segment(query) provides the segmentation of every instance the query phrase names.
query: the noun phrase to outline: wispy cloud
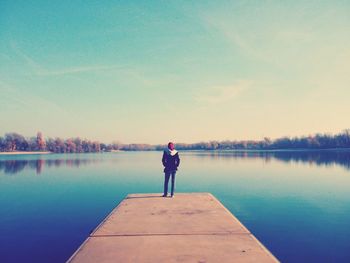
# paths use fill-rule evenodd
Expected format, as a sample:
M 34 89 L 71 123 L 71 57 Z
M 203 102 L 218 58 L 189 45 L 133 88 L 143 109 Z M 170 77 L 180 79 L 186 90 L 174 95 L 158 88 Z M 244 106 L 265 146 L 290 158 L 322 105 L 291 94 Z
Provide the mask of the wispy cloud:
M 29 109 L 33 109 L 33 106 L 38 109 L 45 109 L 49 111 L 55 111 L 63 114 L 67 113 L 63 108 L 53 102 L 27 92 L 22 91 L 24 90 L 19 90 L 15 88 L 9 84 L 1 80 L 0 81 L 0 88 L 2 96 L 0 98 L 1 105 L 12 105 L 18 108 L 23 107 L 24 110 Z
M 113 66 L 81 66 L 79 67 L 75 67 L 67 68 L 56 70 L 42 70 L 38 72 L 37 71 L 37 75 L 42 76 L 56 76 L 61 75 L 74 74 L 88 72 L 94 72 L 102 70 L 107 70 L 120 68 L 121 67 Z
M 195 100 L 200 103 L 213 104 L 217 104 L 225 102 L 237 97 L 240 94 L 251 87 L 252 83 L 252 81 L 248 80 L 240 80 L 235 83 L 231 85 L 225 86 L 215 86 L 204 89 L 200 91 L 200 93 L 195 96 Z
M 14 51 L 31 69 L 34 74 L 38 76 L 57 76 L 62 75 L 75 74 L 89 72 L 94 72 L 104 70 L 118 69 L 122 67 L 119 66 L 111 65 L 92 65 L 71 67 L 63 68 L 64 69 L 49 70 L 45 67 L 38 63 L 37 61 L 27 54 L 21 49 L 20 49 L 16 43 L 12 42 L 11 46 Z
M 0 57 L 1 57 L 7 60 L 11 60 L 9 56 L 3 53 L 0 53 Z
M 234 47 L 238 48 L 247 55 L 260 60 L 267 62 L 272 62 L 270 56 L 264 52 L 258 49 L 253 43 L 252 37 L 247 35 L 247 32 L 243 33 L 233 25 L 224 20 L 220 18 L 210 16 L 206 14 L 202 14 L 201 18 L 205 25 L 209 27 L 214 28 L 224 36 L 226 40 L 230 42 Z
M 44 70 L 37 62 L 21 50 L 16 43 L 12 41 L 10 44 L 10 45 L 12 49 L 15 53 L 18 56 L 30 67 L 35 74 L 37 74 L 42 71 Z

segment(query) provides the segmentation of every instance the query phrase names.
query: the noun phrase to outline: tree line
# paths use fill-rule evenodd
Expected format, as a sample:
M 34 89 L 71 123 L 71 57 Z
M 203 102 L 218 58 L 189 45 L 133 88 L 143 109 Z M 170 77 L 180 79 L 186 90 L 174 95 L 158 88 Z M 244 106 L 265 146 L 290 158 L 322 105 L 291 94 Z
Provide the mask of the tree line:
M 70 138 L 66 139 L 56 138 L 44 138 L 40 131 L 35 137 L 27 138 L 17 133 L 6 133 L 2 138 L 0 135 L 0 152 L 28 151 L 47 151 L 57 153 L 78 153 L 101 152 L 105 152 L 117 150 L 130 151 L 138 151 L 163 150 L 167 144 L 150 145 L 152 144 L 130 144 L 112 143 L 108 144 L 79 138 Z M 317 134 L 308 136 L 294 137 L 284 137 L 273 140 L 266 138 L 262 140 L 243 140 L 239 141 L 233 140 L 201 142 L 189 144 L 183 143 L 176 143 L 177 150 L 269 150 L 288 149 L 292 150 L 305 149 L 321 149 L 344 148 L 350 148 L 350 128 L 340 133 L 334 135 L 326 134 Z
M 41 132 L 38 132 L 36 137 L 27 138 L 17 133 L 6 133 L 4 137 L 0 137 L 0 151 L 4 152 L 25 151 L 47 151 L 57 153 L 76 153 L 99 152 L 102 150 L 106 151 L 106 145 L 99 143 L 101 142 L 77 138 L 62 139 L 57 137 L 58 138 L 49 138 L 45 140 Z M 108 150 L 116 149 L 120 146 L 112 144 L 108 146 Z

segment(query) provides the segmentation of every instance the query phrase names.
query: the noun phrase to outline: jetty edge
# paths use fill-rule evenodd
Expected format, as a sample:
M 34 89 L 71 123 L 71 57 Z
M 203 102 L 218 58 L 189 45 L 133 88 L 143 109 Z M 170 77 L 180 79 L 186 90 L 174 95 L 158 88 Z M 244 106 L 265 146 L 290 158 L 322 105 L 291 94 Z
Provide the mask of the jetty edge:
M 211 193 L 177 193 L 174 198 L 163 198 L 160 193 L 128 194 L 96 228 L 68 260 L 69 263 L 83 263 L 98 262 L 102 263 L 119 262 L 217 262 L 279 262 L 267 248 Z

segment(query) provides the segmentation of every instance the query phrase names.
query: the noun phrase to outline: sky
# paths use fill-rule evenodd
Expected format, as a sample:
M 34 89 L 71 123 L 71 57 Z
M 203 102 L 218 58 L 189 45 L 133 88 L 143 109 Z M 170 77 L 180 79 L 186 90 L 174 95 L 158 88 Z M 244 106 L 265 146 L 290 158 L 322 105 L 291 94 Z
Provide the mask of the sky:
M 299 136 L 317 133 L 338 133 L 350 127 L 350 1 L 344 1 L 108 1 L 32 1 L 0 0 L 0 135 L 10 132 L 17 132 L 26 136 L 35 136 L 39 130 L 47 137 L 79 137 L 108 142 L 164 144 L 169 141 L 188 143 L 215 140 L 261 139 L 265 137 Z

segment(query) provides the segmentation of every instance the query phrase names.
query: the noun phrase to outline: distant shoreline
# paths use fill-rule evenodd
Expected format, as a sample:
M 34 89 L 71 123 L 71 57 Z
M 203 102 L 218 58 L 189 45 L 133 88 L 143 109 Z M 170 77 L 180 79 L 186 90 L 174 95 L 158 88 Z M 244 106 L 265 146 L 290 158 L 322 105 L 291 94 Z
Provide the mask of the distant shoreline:
M 306 149 L 308 148 L 300 149 L 291 149 L 285 148 L 287 149 L 225 149 L 217 150 L 219 149 L 214 150 L 210 149 L 179 149 L 179 151 L 184 152 L 201 152 L 224 153 L 230 153 L 249 152 L 253 153 L 254 152 L 258 152 L 262 153 L 264 152 L 268 153 L 281 152 L 350 152 L 350 148 L 339 148 L 317 149 Z M 54 154 L 78 154 L 80 153 L 58 153 L 47 151 L 15 151 L 13 152 L 0 152 L 0 155 L 28 155 L 33 154 L 37 155 Z M 146 150 L 113 150 L 109 151 L 91 152 L 83 152 L 80 154 L 98 153 L 108 153 L 129 152 L 142 152 L 147 151 L 145 152 L 156 151 L 163 151 L 154 149 L 150 150 Z
M 227 140 L 221 141 L 215 140 L 192 143 L 183 143 L 177 142 L 176 145 L 177 150 L 184 151 L 237 152 L 289 152 L 326 151 L 343 151 L 348 152 L 350 148 L 350 129 L 346 129 L 342 132 L 334 135 L 317 133 L 313 135 L 296 137 L 282 137 L 275 139 L 271 139 L 267 137 L 261 140 Z M 6 133 L 4 137 L 0 136 L 0 149 L 1 155 L 14 154 L 12 155 L 23 154 L 36 154 L 61 153 L 88 153 L 107 152 L 130 151 L 161 151 L 167 148 L 167 144 L 130 143 L 128 144 L 116 142 L 108 143 L 103 143 L 86 139 L 80 139 L 79 137 L 66 139 L 58 138 L 44 138 L 41 132 L 38 132 L 36 137 L 27 138 L 17 133 L 13 132 L 11 133 Z
M 36 154 L 50 154 L 53 152 L 45 151 L 16 151 L 12 152 L 0 152 L 0 155 L 19 155 Z
M 318 152 L 337 151 L 346 151 L 346 152 L 350 151 L 350 148 L 319 148 L 321 149 L 313 148 L 283 148 L 279 149 L 222 149 L 216 150 L 218 149 L 212 150 L 211 149 L 205 150 L 201 149 L 197 150 L 180 150 L 183 151 L 195 151 L 199 152 L 202 151 L 221 152 Z

